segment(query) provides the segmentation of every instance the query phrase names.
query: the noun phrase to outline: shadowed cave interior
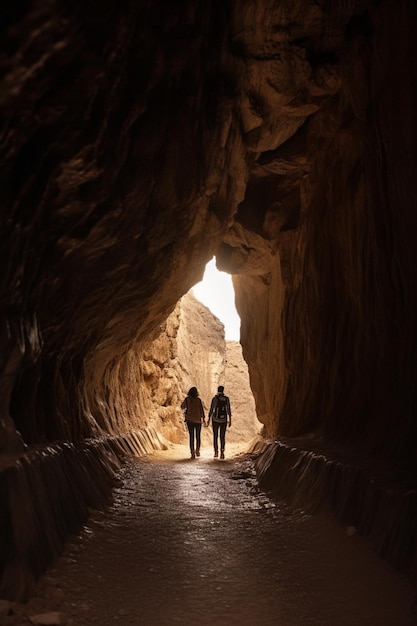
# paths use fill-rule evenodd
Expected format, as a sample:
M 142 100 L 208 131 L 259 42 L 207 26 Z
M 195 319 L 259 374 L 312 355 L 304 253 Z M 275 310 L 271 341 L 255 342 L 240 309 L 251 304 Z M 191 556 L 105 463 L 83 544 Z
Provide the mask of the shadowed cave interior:
M 379 554 L 414 579 L 416 572 L 416 413 L 417 213 L 415 204 L 416 150 L 415 32 L 417 7 L 404 0 L 332 0 L 215 2 L 195 0 L 119 3 L 107 0 L 99 5 L 88 0 L 80 4 L 15 2 L 1 7 L 1 288 L 0 415 L 1 487 L 0 597 L 26 599 L 36 580 L 62 549 L 67 537 L 84 523 L 91 508 L 105 507 L 123 456 L 144 454 L 178 437 L 179 407 L 185 384 L 173 364 L 179 342 L 180 299 L 202 276 L 206 262 L 215 254 L 219 269 L 232 273 L 241 325 L 241 342 L 264 439 L 256 465 L 262 487 L 308 510 L 328 505 L 339 519 L 371 538 Z

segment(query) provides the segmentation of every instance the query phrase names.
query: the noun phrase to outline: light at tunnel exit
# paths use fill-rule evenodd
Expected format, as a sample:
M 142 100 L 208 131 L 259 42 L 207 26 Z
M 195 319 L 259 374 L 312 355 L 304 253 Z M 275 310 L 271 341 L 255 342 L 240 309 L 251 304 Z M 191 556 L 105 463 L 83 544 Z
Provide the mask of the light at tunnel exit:
M 235 297 L 231 275 L 218 271 L 215 265 L 214 257 L 206 266 L 203 280 L 195 285 L 192 289 L 194 296 L 201 302 L 224 324 L 226 340 L 240 341 L 240 319 L 236 310 L 234 301 Z

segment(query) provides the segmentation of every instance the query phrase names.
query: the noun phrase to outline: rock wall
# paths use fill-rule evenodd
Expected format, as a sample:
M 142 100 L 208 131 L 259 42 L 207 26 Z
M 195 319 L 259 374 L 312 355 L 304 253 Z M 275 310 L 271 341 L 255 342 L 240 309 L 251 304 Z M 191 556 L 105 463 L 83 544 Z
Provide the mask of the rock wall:
M 257 418 L 256 407 L 254 398 L 250 384 L 248 368 L 247 364 L 243 358 L 241 343 L 234 341 L 226 341 L 226 369 L 224 381 L 225 391 L 229 396 L 232 410 L 232 426 L 227 433 L 227 441 L 231 443 L 239 443 L 247 441 L 259 435 L 262 429 L 262 425 Z
M 61 438 L 76 441 L 103 431 L 127 432 L 132 424 L 107 401 L 114 381 L 120 381 L 119 399 L 124 403 L 126 369 L 135 364 L 125 354 L 134 354 L 152 339 L 179 299 L 202 275 L 206 261 L 211 258 L 221 239 L 221 228 L 231 210 L 209 210 L 210 200 L 220 187 L 227 152 L 220 139 L 224 124 L 218 124 L 216 103 L 210 85 L 218 53 L 211 4 L 188 0 L 175 9 L 159 1 L 122 7 L 109 0 L 98 14 L 96 4 L 88 1 L 65 9 L 57 3 L 32 6 L 21 4 L 2 15 L 2 166 L 4 186 L 2 196 L 2 242 L 5 265 L 1 288 L 2 307 L 1 364 L 2 414 L 1 443 L 3 451 L 21 445 L 15 426 L 27 443 Z
M 182 368 L 181 390 L 185 396 L 191 386 L 197 386 L 206 414 L 209 409 L 212 396 L 225 378 L 226 364 L 226 346 L 224 326 L 205 306 L 189 293 L 181 299 L 179 327 L 177 342 L 178 361 Z
M 2 456 L 1 475 L 1 497 L 0 534 L 1 538 L 0 585 L 0 597 L 26 601 L 36 587 L 36 582 L 53 560 L 59 556 L 69 535 L 78 532 L 86 522 L 92 509 L 105 511 L 108 506 L 117 471 L 121 466 L 123 456 L 140 456 L 151 452 L 156 449 L 165 449 L 166 445 L 157 432 L 148 430 L 129 433 L 121 437 L 109 436 L 87 440 L 77 445 L 62 442 L 30 448 L 16 458 Z
M 407 471 L 415 467 L 416 422 L 413 415 L 417 401 L 413 381 L 417 373 L 415 346 L 416 282 L 414 191 L 407 182 L 415 177 L 417 164 L 413 152 L 415 94 L 407 89 L 407 77 L 415 73 L 415 55 L 409 55 L 416 12 L 405 3 L 349 3 L 304 4 L 305 17 L 296 16 L 288 3 L 282 3 L 273 15 L 289 26 L 287 30 L 252 28 L 263 20 L 264 4 L 254 3 L 235 18 L 240 57 L 246 61 L 245 92 L 256 104 L 256 118 L 251 118 L 259 139 L 244 198 L 218 256 L 222 268 L 233 272 L 245 359 L 248 363 L 259 416 L 271 437 L 297 436 L 316 431 L 332 441 L 359 446 L 366 453 L 387 454 Z M 324 20 L 330 20 L 335 29 L 317 41 L 317 28 L 323 29 Z M 404 42 L 392 56 L 389 52 L 394 35 Z M 282 142 L 283 126 L 291 129 L 292 137 Z M 283 107 L 287 117 L 277 121 Z
M 351 449 L 341 449 L 310 436 L 306 438 L 298 438 L 272 442 L 256 442 L 254 451 L 262 452 L 256 460 L 257 475 L 263 489 L 286 501 L 291 507 L 300 508 L 313 514 L 320 509 L 332 514 L 351 532 L 366 536 L 377 553 L 411 578 L 415 578 L 417 574 L 416 530 L 417 510 L 417 493 L 403 476 L 389 471 L 384 463 L 377 464 L 373 459 L 359 455 L 353 457 Z

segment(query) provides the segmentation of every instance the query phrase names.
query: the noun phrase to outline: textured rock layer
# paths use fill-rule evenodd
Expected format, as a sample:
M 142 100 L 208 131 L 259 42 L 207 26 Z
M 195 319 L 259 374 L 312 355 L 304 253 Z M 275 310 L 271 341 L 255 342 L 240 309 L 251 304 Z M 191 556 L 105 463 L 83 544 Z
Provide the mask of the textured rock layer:
M 86 441 L 79 445 L 60 443 L 47 446 L 39 446 L 16 459 L 9 458 L 3 465 L 1 475 L 1 505 L 0 528 L 2 541 L 1 550 L 0 596 L 25 600 L 29 597 L 39 576 L 43 573 L 52 560 L 58 557 L 69 534 L 77 532 L 89 517 L 89 509 L 105 510 L 111 495 L 111 490 L 115 483 L 115 473 L 121 464 L 120 459 L 127 455 L 142 455 L 157 449 L 163 449 L 165 445 L 158 433 L 152 430 L 133 432 L 123 437 L 104 437 Z
M 415 538 L 417 519 L 417 492 L 401 481 L 401 477 L 386 473 L 383 468 L 370 464 L 368 459 L 356 459 L 352 463 L 352 458 L 334 450 L 311 450 L 318 443 L 313 441 L 294 440 L 290 441 L 269 443 L 257 460 L 256 469 L 262 487 L 294 506 L 312 512 L 322 509 L 333 512 L 339 521 L 352 530 L 369 537 L 378 553 L 401 570 L 413 577 L 417 575 L 417 553 L 415 549 Z

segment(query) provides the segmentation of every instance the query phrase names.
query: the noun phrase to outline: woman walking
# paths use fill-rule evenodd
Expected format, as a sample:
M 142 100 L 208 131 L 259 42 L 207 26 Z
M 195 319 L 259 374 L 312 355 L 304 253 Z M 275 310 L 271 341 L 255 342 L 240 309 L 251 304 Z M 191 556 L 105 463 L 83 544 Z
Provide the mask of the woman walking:
M 181 405 L 185 415 L 185 419 L 189 433 L 189 437 L 191 458 L 200 457 L 201 433 L 201 426 L 203 422 L 205 425 L 205 415 L 203 406 L 196 387 L 191 387 L 187 396 L 183 401 Z

